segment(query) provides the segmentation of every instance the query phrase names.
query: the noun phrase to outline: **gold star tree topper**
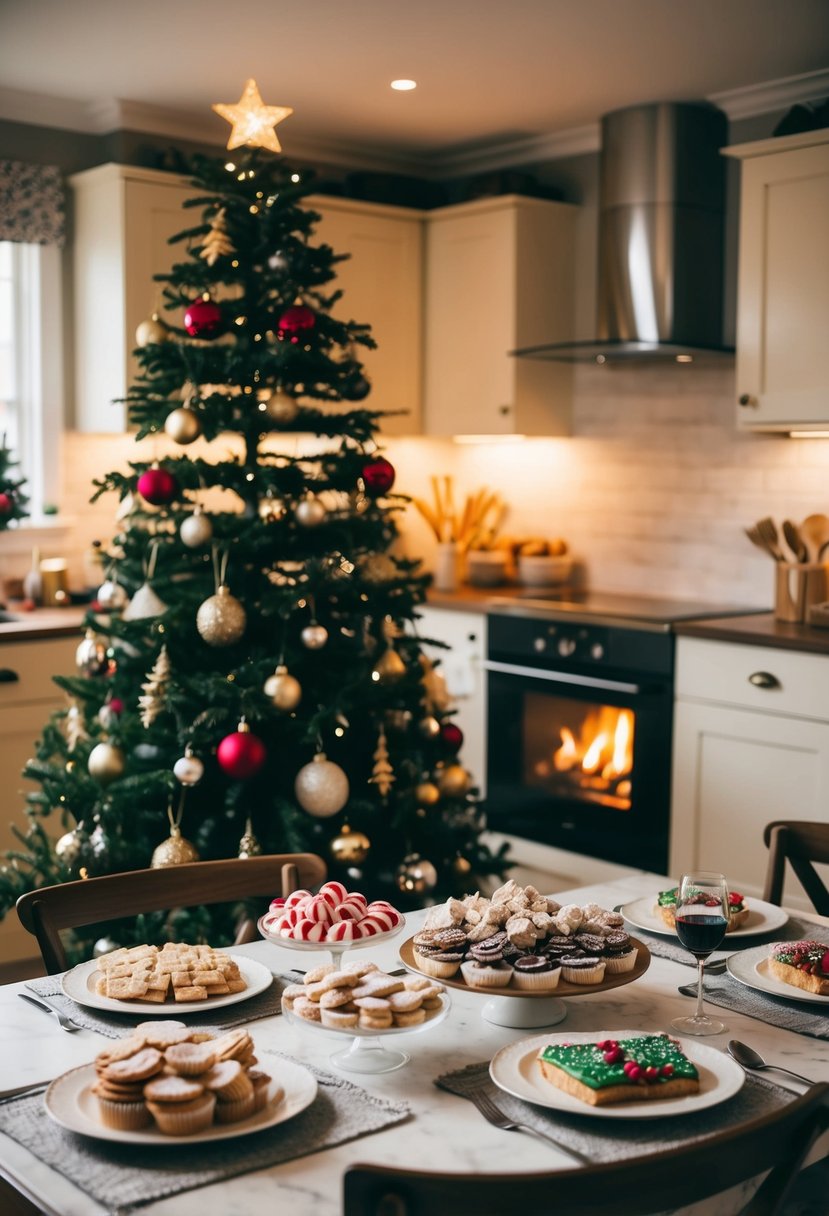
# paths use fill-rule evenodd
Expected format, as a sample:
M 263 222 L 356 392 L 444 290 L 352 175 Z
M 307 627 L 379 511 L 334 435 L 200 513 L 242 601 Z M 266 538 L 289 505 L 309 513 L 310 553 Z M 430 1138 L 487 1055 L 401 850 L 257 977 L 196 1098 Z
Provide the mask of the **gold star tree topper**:
M 274 127 L 293 113 L 292 107 L 266 106 L 263 102 L 255 80 L 248 79 L 239 102 L 235 104 L 216 103 L 211 106 L 219 115 L 232 124 L 232 130 L 227 145 L 229 150 L 242 146 L 262 147 L 277 153 L 282 151 Z

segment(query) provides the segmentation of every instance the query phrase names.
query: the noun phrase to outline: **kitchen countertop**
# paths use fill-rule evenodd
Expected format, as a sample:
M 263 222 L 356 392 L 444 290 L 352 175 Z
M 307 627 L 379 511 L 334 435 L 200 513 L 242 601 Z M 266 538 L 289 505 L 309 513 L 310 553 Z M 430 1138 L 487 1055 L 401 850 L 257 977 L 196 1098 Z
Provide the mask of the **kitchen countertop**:
M 54 637 L 70 636 L 79 632 L 88 606 L 71 605 L 64 608 L 37 608 L 28 612 L 22 612 L 12 606 L 7 610 L 15 619 L 8 621 L 0 619 L 0 644 L 15 642 L 47 639 Z

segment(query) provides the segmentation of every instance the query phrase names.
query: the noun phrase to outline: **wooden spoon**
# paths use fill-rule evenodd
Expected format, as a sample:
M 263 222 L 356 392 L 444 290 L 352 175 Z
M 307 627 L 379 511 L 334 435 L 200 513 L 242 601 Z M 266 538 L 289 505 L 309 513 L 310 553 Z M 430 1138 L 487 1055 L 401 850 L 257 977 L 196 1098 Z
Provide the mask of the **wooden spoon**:
M 808 516 L 799 526 L 799 532 L 807 547 L 809 555 L 809 560 L 813 561 L 817 560 L 822 546 L 829 542 L 829 516 L 817 513 Z
M 797 527 L 791 520 L 786 519 L 782 523 L 782 531 L 786 542 L 795 558 L 796 562 L 801 563 L 806 563 L 809 558 L 809 553 Z

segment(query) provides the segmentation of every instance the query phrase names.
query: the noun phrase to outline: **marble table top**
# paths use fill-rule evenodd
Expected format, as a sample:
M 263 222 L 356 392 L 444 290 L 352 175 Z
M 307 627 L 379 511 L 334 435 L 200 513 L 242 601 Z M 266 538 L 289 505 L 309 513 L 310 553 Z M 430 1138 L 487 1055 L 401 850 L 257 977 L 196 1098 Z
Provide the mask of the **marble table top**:
M 343 1173 L 356 1161 L 413 1168 L 476 1173 L 495 1172 L 516 1173 L 572 1167 L 572 1159 L 528 1135 L 501 1131 L 486 1123 L 472 1104 L 437 1088 L 432 1081 L 444 1072 L 491 1058 L 499 1048 L 540 1031 L 494 1025 L 480 1016 L 486 996 L 452 990 L 452 1008 L 445 1021 L 412 1036 L 395 1036 L 388 1045 L 409 1051 L 412 1060 L 398 1071 L 375 1075 L 340 1073 L 370 1092 L 409 1103 L 413 1117 L 404 1124 L 294 1161 L 159 1201 L 139 1209 L 148 1216 L 201 1216 L 206 1209 L 230 1216 L 270 1216 L 278 1190 L 279 1207 L 293 1216 L 338 1216 L 341 1210 Z M 0 986 L 0 1093 L 53 1078 L 75 1066 L 91 1062 L 108 1040 L 93 1031 L 62 1032 L 53 1016 L 42 1013 L 17 998 L 24 984 Z M 630 985 L 565 1000 L 566 1018 L 555 1030 L 596 1033 L 623 1026 L 654 1032 L 668 1031 L 671 1018 L 692 1011 L 692 1001 L 678 994 L 676 985 L 694 980 L 692 967 L 654 957 L 646 974 Z M 772 1027 L 741 1014 L 718 1010 L 728 1025 L 727 1032 L 703 1042 L 724 1051 L 729 1038 L 743 1039 L 771 1060 L 819 1081 L 829 1081 L 829 1049 L 824 1041 Z M 100 1216 L 104 1209 L 8 1137 L 0 1134 L 0 1172 L 22 1179 L 44 1206 L 62 1216 Z M 266 1062 L 268 1051 L 278 1051 L 336 1073 L 328 1057 L 347 1043 L 340 1034 L 319 1031 L 276 1015 L 247 1025 L 258 1052 Z M 562 902 L 596 902 L 608 908 L 652 893 L 668 883 L 651 875 L 636 874 L 615 881 L 555 894 Z M 238 948 L 268 966 L 276 974 L 328 960 L 326 952 L 298 954 L 264 941 Z M 360 953 L 388 970 L 399 965 L 398 945 L 421 925 L 425 912 L 409 914 L 403 935 Z M 683 1211 L 689 1216 L 726 1216 L 735 1209 L 733 1197 L 722 1208 L 713 1200 Z M 774 1081 L 796 1093 L 802 1088 L 783 1074 L 773 1074 Z

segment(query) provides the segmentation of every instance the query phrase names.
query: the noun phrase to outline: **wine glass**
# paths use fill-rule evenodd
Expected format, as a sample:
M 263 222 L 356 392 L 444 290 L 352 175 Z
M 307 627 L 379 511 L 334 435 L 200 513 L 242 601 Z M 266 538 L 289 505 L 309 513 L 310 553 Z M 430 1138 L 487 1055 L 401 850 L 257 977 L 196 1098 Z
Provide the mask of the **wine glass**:
M 688 1035 L 703 1036 L 718 1034 L 726 1029 L 725 1024 L 703 1013 L 703 989 L 705 960 L 722 943 L 729 921 L 729 894 L 725 876 L 716 872 L 696 871 L 682 876 L 677 892 L 676 905 L 676 932 L 681 944 L 695 956 L 699 971 L 696 1011 L 693 1015 L 671 1020 L 672 1029 Z

